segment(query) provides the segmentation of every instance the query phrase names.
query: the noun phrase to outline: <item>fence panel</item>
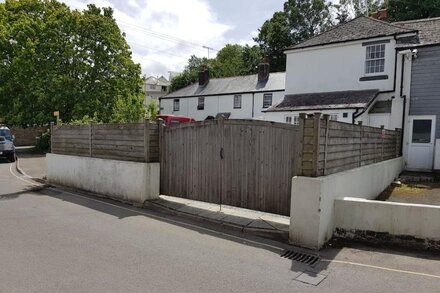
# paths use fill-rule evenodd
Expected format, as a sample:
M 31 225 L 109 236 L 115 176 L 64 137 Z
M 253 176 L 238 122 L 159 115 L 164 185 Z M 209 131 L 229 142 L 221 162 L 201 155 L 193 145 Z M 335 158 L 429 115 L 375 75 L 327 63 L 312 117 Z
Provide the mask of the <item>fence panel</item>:
M 397 129 L 395 131 L 367 126 L 351 124 L 334 121 L 329 120 L 328 114 L 323 116 L 318 113 L 308 117 L 302 113 L 300 119 L 301 139 L 303 142 L 301 153 L 301 163 L 299 169 L 298 174 L 305 176 L 323 176 L 382 161 L 398 157 L 400 156 L 401 144 L 401 131 Z
M 63 125 L 57 126 L 51 125 L 52 133 L 51 143 L 52 149 L 52 153 L 69 155 L 86 156 L 105 159 L 142 162 L 159 162 L 159 132 L 157 123 L 130 123 L 128 124 L 99 124 L 77 125 Z

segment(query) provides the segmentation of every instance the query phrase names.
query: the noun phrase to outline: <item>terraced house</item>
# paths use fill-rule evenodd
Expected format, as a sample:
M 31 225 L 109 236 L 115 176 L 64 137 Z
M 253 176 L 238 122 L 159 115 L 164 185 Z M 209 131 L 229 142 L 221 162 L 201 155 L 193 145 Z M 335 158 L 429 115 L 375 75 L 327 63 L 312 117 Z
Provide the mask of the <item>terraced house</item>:
M 378 127 L 383 126 L 388 129 L 403 128 L 403 153 L 407 170 L 425 170 L 440 169 L 440 140 L 437 144 L 439 151 L 435 153 L 435 141 L 440 135 L 440 18 L 391 23 L 367 17 L 358 17 L 306 41 L 286 49 L 287 61 L 285 97 L 281 102 L 267 109 L 265 119 L 280 122 L 295 123 L 299 114 L 319 112 L 330 115 L 331 119 L 352 123 L 362 122 L 363 124 Z

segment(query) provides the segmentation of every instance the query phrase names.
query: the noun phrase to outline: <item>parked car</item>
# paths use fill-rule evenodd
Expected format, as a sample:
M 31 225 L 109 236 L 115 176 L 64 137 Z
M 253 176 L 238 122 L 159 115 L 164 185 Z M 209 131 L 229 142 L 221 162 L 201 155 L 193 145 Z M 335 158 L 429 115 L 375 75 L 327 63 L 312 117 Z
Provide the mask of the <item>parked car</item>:
M 0 158 L 6 158 L 11 162 L 15 162 L 16 158 L 15 149 L 14 142 L 13 144 L 14 137 L 11 132 L 9 128 L 2 126 L 0 128 Z
M 169 127 L 170 126 L 176 125 L 182 123 L 186 123 L 195 122 L 195 119 L 188 117 L 183 116 L 167 115 L 158 115 L 157 118 L 158 121 L 161 120 L 165 122 L 165 126 Z

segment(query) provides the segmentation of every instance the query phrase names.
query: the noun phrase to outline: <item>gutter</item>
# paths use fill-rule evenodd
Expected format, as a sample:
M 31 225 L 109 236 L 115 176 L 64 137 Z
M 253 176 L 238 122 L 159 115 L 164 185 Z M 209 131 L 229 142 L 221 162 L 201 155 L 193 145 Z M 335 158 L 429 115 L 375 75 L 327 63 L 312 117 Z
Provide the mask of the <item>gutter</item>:
M 379 91 L 376 95 L 367 105 L 362 111 L 358 113 L 359 108 L 358 110 L 357 108 L 357 111 L 353 113 L 353 124 L 355 124 L 355 119 L 359 117 L 365 113 L 370 107 L 372 104 L 376 99 L 380 93 Z

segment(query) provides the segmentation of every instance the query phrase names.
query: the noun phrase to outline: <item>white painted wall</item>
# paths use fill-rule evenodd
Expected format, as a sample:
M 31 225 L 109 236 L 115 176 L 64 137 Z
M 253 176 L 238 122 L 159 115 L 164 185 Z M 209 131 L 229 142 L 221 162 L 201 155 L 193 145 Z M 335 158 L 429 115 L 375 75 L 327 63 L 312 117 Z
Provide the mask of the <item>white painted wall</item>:
M 374 201 L 356 198 L 346 198 L 335 200 L 335 227 L 350 230 L 385 232 L 394 235 L 403 235 L 412 236 L 425 239 L 440 240 L 440 206 L 413 204 L 390 202 Z
M 242 98 L 242 105 L 241 109 L 234 109 L 233 107 L 234 95 L 205 96 L 205 105 L 204 110 L 197 110 L 198 101 L 198 97 L 179 98 L 180 106 L 180 111 L 173 111 L 173 105 L 174 99 L 160 99 L 161 114 L 181 115 L 193 118 L 198 121 L 205 120 L 207 116 L 216 116 L 218 113 L 227 112 L 231 113 L 230 119 L 256 119 L 265 120 L 264 118 L 263 97 L 264 93 L 247 93 L 241 94 Z M 272 94 L 272 104 L 279 103 L 284 97 L 284 91 L 280 91 L 278 92 L 267 92 Z
M 337 115 L 337 121 L 348 123 L 352 123 L 352 114 L 356 111 L 351 109 L 340 109 L 336 110 L 321 110 L 323 111 L 315 110 L 304 111 L 274 112 L 268 112 L 264 114 L 264 120 L 285 123 L 286 121 L 286 117 L 292 117 L 292 124 L 294 120 L 293 117 L 297 116 L 301 113 L 309 114 L 313 114 L 317 112 L 324 114 Z M 344 117 L 344 113 L 347 113 L 346 117 Z
M 388 39 L 391 42 L 386 44 L 385 59 L 385 71 L 375 75 L 387 75 L 390 77 L 386 80 L 366 81 L 359 81 L 360 78 L 366 76 L 365 71 L 366 46 L 362 46 L 362 41 L 349 42 L 341 44 L 323 46 L 299 50 L 287 51 L 286 78 L 286 94 L 339 91 L 346 90 L 377 89 L 381 91 L 393 90 L 394 67 L 395 55 L 395 40 L 392 38 L 383 38 L 381 39 L 370 39 L 367 41 L 372 41 Z
M 289 240 L 294 244 L 315 249 L 321 248 L 332 236 L 335 227 L 334 222 L 334 202 L 336 198 L 347 197 L 355 197 L 369 199 L 373 199 L 386 189 L 393 180 L 398 177 L 403 168 L 403 162 L 402 158 L 397 158 L 326 176 L 314 178 L 308 177 L 293 177 L 292 182 L 291 216 Z
M 77 188 L 124 201 L 133 202 L 141 204 L 146 200 L 158 198 L 159 194 L 160 178 L 160 163 L 142 163 L 73 156 L 53 154 L 47 154 L 46 158 L 47 168 L 47 175 L 49 182 L 53 183 Z

